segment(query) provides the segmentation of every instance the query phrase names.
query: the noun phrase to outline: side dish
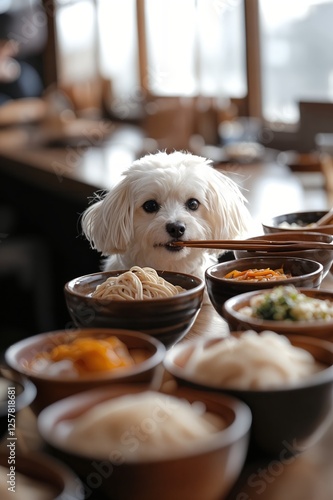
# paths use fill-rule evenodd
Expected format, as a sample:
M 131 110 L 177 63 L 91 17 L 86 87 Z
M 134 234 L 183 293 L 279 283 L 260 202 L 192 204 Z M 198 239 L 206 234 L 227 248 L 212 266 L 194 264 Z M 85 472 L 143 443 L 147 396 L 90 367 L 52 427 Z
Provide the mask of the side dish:
M 328 320 L 333 320 L 333 303 L 328 300 L 324 300 L 310 297 L 300 292 L 293 286 L 279 286 L 255 296 L 251 300 L 249 306 L 239 309 L 238 313 L 255 318 L 278 321 L 285 320 L 297 321 Z
M 105 372 L 103 371 L 117 370 L 132 366 L 135 362 L 126 345 L 115 336 L 111 336 L 104 338 L 83 337 L 74 339 L 72 342 L 56 345 L 51 351 L 38 353 L 33 360 L 30 366 L 35 372 L 42 372 L 51 375 L 64 374 L 72 377 L 83 376 L 87 374 Z
M 266 331 L 259 333 L 249 330 L 235 336 L 231 336 L 214 342 L 197 344 L 184 364 L 184 372 L 199 383 L 240 390 L 258 390 L 278 388 L 286 385 L 290 386 L 303 380 L 324 368 L 307 350 L 292 345 L 288 338 L 271 331 Z
M 289 273 L 288 274 L 284 273 L 283 268 L 273 270 L 269 268 L 263 269 L 250 269 L 241 271 L 235 270 L 230 272 L 224 276 L 225 279 L 229 279 L 237 281 L 252 281 L 256 282 L 261 281 L 274 281 L 289 278 L 293 276 Z
M 279 228 L 284 229 L 300 229 L 304 228 L 308 229 L 317 227 L 316 226 L 316 223 L 313 223 L 307 224 L 301 221 L 297 222 L 290 223 L 286 221 L 284 221 L 278 225 Z
M 141 268 L 137 266 L 133 266 L 130 270 L 115 277 L 110 277 L 103 283 L 97 286 L 91 296 L 98 299 L 119 300 L 140 300 L 161 298 L 174 296 L 185 290 L 179 286 L 175 286 L 162 278 L 157 273 L 154 269 L 147 267 Z

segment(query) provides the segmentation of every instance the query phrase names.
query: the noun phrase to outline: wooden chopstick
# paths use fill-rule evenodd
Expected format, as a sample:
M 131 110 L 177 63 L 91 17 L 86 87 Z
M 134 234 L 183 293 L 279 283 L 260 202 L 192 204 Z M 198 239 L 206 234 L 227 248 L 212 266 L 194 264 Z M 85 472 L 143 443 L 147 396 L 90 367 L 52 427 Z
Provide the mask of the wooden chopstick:
M 259 240 L 199 240 L 177 241 L 170 243 L 174 246 L 177 246 L 199 248 L 208 248 L 230 250 L 268 251 L 272 252 L 277 251 L 291 251 L 311 249 L 324 249 L 333 250 L 333 245 L 328 243 L 305 241 L 288 241 L 284 242 L 258 239 Z
M 319 227 L 332 224 L 333 220 L 333 209 L 332 207 L 329 211 L 316 222 L 316 226 Z

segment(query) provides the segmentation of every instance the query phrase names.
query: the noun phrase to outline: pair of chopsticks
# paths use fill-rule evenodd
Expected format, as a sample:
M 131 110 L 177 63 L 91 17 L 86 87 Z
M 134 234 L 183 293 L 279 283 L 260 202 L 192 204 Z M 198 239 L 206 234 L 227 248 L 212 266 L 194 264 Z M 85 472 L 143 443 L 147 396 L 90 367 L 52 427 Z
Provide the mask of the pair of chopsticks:
M 288 241 L 284 242 L 268 240 L 262 240 L 258 239 L 256 240 L 199 240 L 177 241 L 172 242 L 171 245 L 176 246 L 198 248 L 214 249 L 233 250 L 264 251 L 272 252 L 281 251 L 292 251 L 312 249 L 322 249 L 333 250 L 333 245 L 328 243 L 305 241 Z

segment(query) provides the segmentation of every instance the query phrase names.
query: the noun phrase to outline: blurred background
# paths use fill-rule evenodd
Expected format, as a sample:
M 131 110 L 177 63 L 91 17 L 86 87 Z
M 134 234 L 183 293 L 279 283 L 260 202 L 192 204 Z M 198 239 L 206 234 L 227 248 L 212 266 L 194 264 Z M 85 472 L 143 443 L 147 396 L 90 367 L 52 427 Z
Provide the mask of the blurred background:
M 63 296 L 63 285 L 68 279 L 100 269 L 100 258 L 80 235 L 79 218 L 95 191 L 110 188 L 134 158 L 159 149 L 183 149 L 211 158 L 215 164 L 237 171 L 237 166 L 270 161 L 286 166 L 294 172 L 316 173 L 309 183 L 320 182 L 331 192 L 331 154 L 333 150 L 333 40 L 333 0 L 181 0 L 19 0 L 0 0 L 0 284 L 5 296 L 1 301 L 1 332 L 4 345 L 24 336 L 69 324 Z

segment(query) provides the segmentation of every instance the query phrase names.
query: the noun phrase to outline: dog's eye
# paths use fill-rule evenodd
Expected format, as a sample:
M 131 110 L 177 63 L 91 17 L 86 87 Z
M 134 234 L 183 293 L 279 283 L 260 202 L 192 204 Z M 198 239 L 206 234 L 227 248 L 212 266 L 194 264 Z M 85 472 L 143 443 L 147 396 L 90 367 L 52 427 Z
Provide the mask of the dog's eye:
M 158 211 L 160 207 L 158 203 L 154 200 L 147 200 L 142 206 L 143 209 L 148 213 L 153 213 Z
M 190 199 L 186 201 L 186 207 L 190 210 L 195 211 L 199 208 L 200 204 L 200 202 L 196 199 L 194 198 L 190 198 Z

